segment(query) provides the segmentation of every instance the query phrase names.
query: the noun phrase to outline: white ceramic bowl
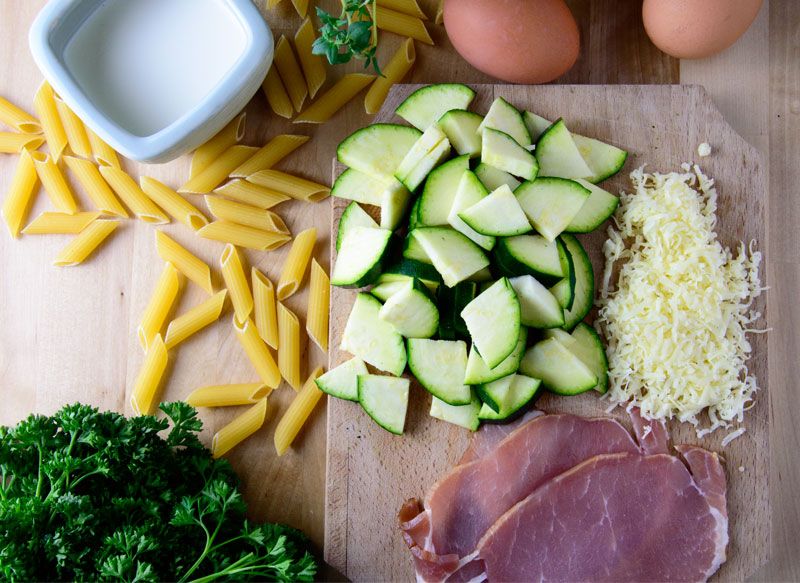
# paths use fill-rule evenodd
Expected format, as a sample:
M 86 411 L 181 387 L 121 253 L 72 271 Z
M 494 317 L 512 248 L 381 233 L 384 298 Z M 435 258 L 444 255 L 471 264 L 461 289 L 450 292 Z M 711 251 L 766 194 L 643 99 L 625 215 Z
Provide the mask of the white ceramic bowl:
M 262 16 L 250 0 L 197 0 L 217 2 L 234 17 L 244 38 L 243 49 L 239 57 L 213 87 L 209 93 L 167 126 L 149 135 L 140 135 L 127 129 L 94 103 L 92 95 L 87 94 L 70 70 L 65 54 L 69 42 L 95 11 L 103 7 L 109 0 L 50 0 L 35 20 L 29 35 L 30 46 L 36 63 L 55 90 L 88 126 L 124 156 L 139 161 L 153 163 L 167 162 L 199 146 L 221 130 L 242 109 L 258 90 L 272 62 L 274 48 L 272 35 Z M 140 0 L 110 0 L 115 1 L 136 2 Z M 195 64 L 200 72 L 203 62 Z

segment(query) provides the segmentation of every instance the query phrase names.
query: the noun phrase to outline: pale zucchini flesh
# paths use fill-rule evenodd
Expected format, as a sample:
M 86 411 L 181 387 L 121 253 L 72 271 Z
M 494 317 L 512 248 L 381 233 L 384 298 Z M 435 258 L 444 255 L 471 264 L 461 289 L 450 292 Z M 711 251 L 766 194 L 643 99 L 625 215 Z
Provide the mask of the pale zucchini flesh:
M 484 163 L 480 163 L 476 167 L 474 171 L 488 191 L 492 191 L 504 184 L 508 186 L 513 191 L 522 183 L 509 173 Z
M 530 275 L 524 275 L 509 280 L 519 300 L 521 313 L 521 321 L 524 326 L 540 329 L 555 328 L 563 326 L 564 322 L 563 308 L 549 290 Z
M 538 175 L 539 167 L 534 155 L 510 136 L 494 129 L 485 128 L 482 135 L 482 148 L 481 161 L 484 163 L 526 180 L 533 180 Z
M 483 386 L 479 393 L 487 396 L 487 401 L 491 401 L 497 408 L 496 410 L 485 401 L 479 413 L 479 419 L 489 421 L 498 421 L 507 420 L 518 413 L 535 400 L 542 384 L 540 379 L 534 378 L 519 374 L 513 374 L 508 380 L 502 379 L 495 381 L 496 386 L 490 387 Z
M 521 322 L 519 301 L 507 278 L 501 278 L 478 296 L 464 308 L 461 314 L 475 346 L 488 366 L 492 368 L 498 365 L 513 352 L 519 338 Z
M 351 200 L 364 204 L 379 206 L 382 204 L 384 192 L 387 186 L 387 180 L 375 178 L 367 174 L 358 171 L 352 168 L 348 168 L 338 176 L 333 185 L 331 191 L 331 195 L 335 197 Z
M 445 340 L 413 339 L 407 340 L 408 350 L 408 364 L 411 371 L 423 387 L 434 396 L 452 405 L 465 405 L 470 403 L 472 398 L 471 388 L 463 383 L 467 364 L 467 351 L 465 342 L 458 340 L 453 341 Z
M 358 390 L 359 402 L 366 413 L 379 425 L 390 432 L 399 435 L 403 433 L 407 411 L 410 386 L 409 379 L 375 375 L 358 375 Z
M 462 234 L 452 229 L 443 227 L 424 227 L 413 230 L 411 235 L 420 245 L 427 255 L 447 286 L 451 287 L 475 274 L 489 265 L 489 260 L 480 247 L 474 243 Z
M 452 146 L 459 155 L 467 155 L 470 157 L 475 157 L 481 154 L 481 137 L 478 130 L 480 125 L 484 118 L 480 115 L 471 111 L 461 110 L 450 110 L 439 119 L 438 124 L 447 136 Z
M 588 255 L 578 239 L 574 235 L 564 234 L 561 237 L 573 261 L 575 277 L 574 294 L 574 299 L 572 307 L 565 311 L 565 323 L 563 327 L 567 330 L 571 330 L 588 315 L 591 310 L 594 300 L 595 284 L 593 266 Z
M 353 401 L 358 401 L 358 375 L 368 375 L 368 370 L 365 364 L 361 359 L 354 357 L 323 374 L 314 381 L 320 390 L 332 396 L 342 399 Z
M 580 359 L 597 377 L 598 381 L 594 389 L 602 394 L 606 393 L 608 388 L 608 359 L 603 344 L 597 332 L 591 326 L 581 321 L 571 335 L 572 343 L 561 341 L 564 345 Z
M 344 240 L 348 232 L 358 226 L 363 227 L 380 228 L 374 220 L 358 203 L 354 201 L 349 204 L 342 213 L 337 231 L 336 250 L 339 251 Z
M 382 195 L 380 221 L 380 226 L 385 229 L 394 230 L 399 226 L 407 211 L 411 198 L 411 193 L 404 185 L 396 180 L 395 180 L 387 186 Z
M 558 243 L 554 241 L 550 241 L 539 235 L 522 235 L 500 239 L 494 250 L 495 263 L 503 274 L 509 276 L 532 275 L 541 282 L 552 285 L 565 276 L 564 268 Z
M 377 299 L 366 293 L 358 293 L 344 331 L 341 344 L 341 349 L 346 351 L 378 369 L 399 376 L 404 372 L 407 360 L 404 340 L 392 325 L 380 319 L 379 315 L 381 304 Z
M 473 396 L 472 400 L 469 404 L 463 405 L 451 405 L 433 396 L 430 411 L 430 416 L 456 425 L 467 429 L 471 431 L 476 431 L 481 423 L 478 417 L 481 405 L 480 400 Z
M 475 204 L 487 196 L 488 192 L 476 175 L 467 169 L 462 176 L 448 218 L 448 222 L 452 227 L 466 236 L 471 240 L 484 249 L 491 250 L 494 246 L 496 241 L 495 237 L 484 235 L 474 230 L 459 216 L 460 212 Z
M 590 192 L 590 196 L 570 222 L 565 229 L 566 232 L 579 233 L 588 233 L 594 231 L 613 215 L 619 204 L 619 198 L 603 189 L 583 179 L 576 179 L 576 181 Z
M 462 211 L 457 215 L 472 229 L 483 236 L 506 237 L 515 236 L 524 234 L 532 230 L 531 225 L 513 193 L 507 185 L 502 185 L 487 196 Z
M 468 358 L 465 380 L 465 384 L 474 385 L 488 383 L 513 373 L 518 370 L 520 362 L 525 351 L 528 335 L 527 328 L 523 327 L 520 330 L 520 334 L 515 349 L 499 364 L 492 368 L 487 365 L 476 349 L 474 345 L 471 347 Z
M 557 394 L 568 395 L 578 394 L 592 389 L 598 383 L 598 378 L 578 357 L 565 347 L 555 338 L 548 338 L 539 342 L 529 349 L 524 356 L 520 365 L 520 372 L 528 376 L 540 379 L 548 390 Z
M 520 145 L 524 147 L 530 146 L 532 142 L 531 136 L 524 121 L 523 116 L 516 108 L 501 97 L 497 97 L 493 102 L 483 121 L 480 126 L 480 131 L 489 128 L 502 132 L 510 136 Z
M 412 192 L 424 181 L 427 176 L 450 152 L 450 145 L 444 132 L 436 125 L 431 125 L 414 144 L 400 163 L 397 168 L 394 175 L 401 182 Z
M 396 109 L 395 113 L 418 129 L 424 131 L 438 120 L 448 111 L 456 109 L 466 110 L 475 96 L 475 91 L 463 84 L 439 84 L 426 86 L 416 90 L 403 101 Z
M 369 175 L 380 180 L 389 181 L 394 174 L 400 163 L 421 135 L 420 131 L 411 127 L 394 124 L 372 124 L 356 131 L 342 141 L 337 148 L 337 156 L 340 162 L 358 171 Z
M 537 142 L 539 138 L 552 124 L 552 122 L 536 114 L 526 110 L 523 114 L 523 119 L 533 142 Z
M 531 223 L 538 233 L 550 241 L 554 241 L 558 235 L 562 233 L 578 213 L 590 195 L 590 191 L 573 180 L 550 177 L 546 177 L 522 184 L 515 192 L 520 205 Z
M 331 277 L 331 284 L 342 287 L 362 287 L 373 283 L 380 274 L 384 257 L 391 238 L 391 231 L 384 229 L 360 226 L 349 229 L 339 250 Z
M 430 173 L 418 201 L 415 219 L 416 224 L 412 228 L 419 226 L 438 226 L 447 225 L 449 214 L 453 204 L 462 175 L 469 167 L 469 156 L 459 156 L 439 166 Z
M 563 120 L 559 119 L 546 130 L 540 137 L 537 143 L 535 153 L 539 166 L 539 176 L 557 177 L 570 179 L 591 177 L 593 173 L 584 160 Z
M 586 178 L 589 182 L 596 183 L 606 179 L 614 175 L 620 171 L 624 165 L 628 155 L 626 151 L 593 138 L 573 134 L 573 139 L 582 157 L 592 172 L 591 176 Z
M 406 284 L 403 289 L 389 297 L 381 308 L 379 314 L 381 319 L 392 324 L 398 333 L 407 338 L 430 338 L 437 332 L 439 325 L 439 313 L 437 307 L 422 284 L 412 280 Z

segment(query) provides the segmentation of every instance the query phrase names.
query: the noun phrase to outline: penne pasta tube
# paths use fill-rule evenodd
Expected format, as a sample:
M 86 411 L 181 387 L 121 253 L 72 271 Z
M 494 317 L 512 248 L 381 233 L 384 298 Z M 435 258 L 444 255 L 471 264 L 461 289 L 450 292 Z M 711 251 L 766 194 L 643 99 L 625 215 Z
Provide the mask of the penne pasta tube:
M 190 178 L 193 178 L 203 171 L 215 160 L 231 147 L 240 142 L 244 137 L 246 125 L 246 112 L 242 112 L 218 133 L 207 142 L 196 149 L 192 157 L 190 171 Z
M 111 166 L 121 168 L 121 166 L 117 152 L 108 144 L 87 126 L 85 128 L 91 146 L 93 157 L 96 163 L 102 166 Z
M 12 237 L 17 238 L 31 208 L 38 181 L 38 175 L 29 151 L 25 150 L 21 154 L 9 188 L 0 210 Z
M 262 170 L 248 177 L 247 180 L 252 183 L 281 193 L 296 199 L 311 202 L 317 202 L 326 198 L 330 195 L 330 187 L 326 186 L 286 173 L 274 170 Z
M 282 301 L 294 294 L 300 287 L 305 277 L 305 275 L 316 241 L 316 228 L 310 228 L 299 233 L 295 239 L 284 263 L 283 269 L 277 287 L 277 298 Z
M 281 36 L 275 47 L 274 56 L 274 64 L 278 72 L 295 111 L 300 111 L 307 96 L 308 90 L 302 71 L 289 42 L 285 36 Z
M 244 322 L 250 315 L 253 309 L 254 301 L 243 267 L 240 255 L 234 245 L 228 244 L 224 249 L 220 261 L 220 265 L 224 281 L 230 295 L 232 304 L 237 318 L 240 322 Z
M 184 224 L 195 231 L 205 225 L 209 222 L 202 212 L 172 189 L 154 178 L 144 176 L 140 178 L 140 186 L 142 191 L 154 202 L 176 220 Z
M 169 218 L 141 189 L 134 179 L 121 169 L 111 166 L 100 166 L 99 170 L 102 176 L 117 195 L 136 216 L 144 222 L 156 224 L 165 224 L 170 222 Z
M 172 320 L 168 326 L 165 341 L 167 349 L 171 349 L 201 330 L 218 320 L 222 312 L 227 294 L 227 290 L 222 290 L 211 297 Z
M 281 203 L 291 199 L 291 197 L 273 190 L 252 183 L 245 180 L 237 179 L 229 182 L 225 185 L 216 189 L 214 193 L 220 195 L 254 206 L 265 209 L 268 209 Z
M 423 22 L 420 18 L 399 12 L 385 7 L 378 4 L 375 8 L 375 22 L 378 29 L 415 39 L 430 45 L 434 44 L 432 39 Z
M 293 123 L 323 123 L 327 121 L 375 79 L 374 75 L 358 73 L 351 73 L 345 75 L 341 78 L 295 119 Z
M 267 6 L 270 10 L 271 9 L 277 6 L 282 0 L 267 0 Z
M 243 322 L 238 322 L 234 314 L 233 321 L 234 328 L 237 338 L 262 381 L 269 387 L 274 389 L 278 387 L 281 381 L 281 374 L 269 350 L 259 336 L 251 319 L 247 319 Z
M 53 205 L 60 211 L 72 214 L 78 211 L 78 206 L 73 194 L 63 174 L 50 155 L 37 151 L 33 151 L 30 155 L 34 163 L 39 178 Z
M 292 0 L 292 3 L 296 11 L 301 18 L 306 18 L 309 0 Z
M 220 457 L 254 433 L 263 426 L 267 410 L 267 399 L 263 398 L 256 404 L 251 407 L 245 412 L 226 425 L 215 434 L 212 439 L 212 455 L 215 459 Z
M 243 383 L 239 384 L 220 385 L 201 387 L 196 389 L 186 397 L 185 401 L 194 407 L 220 407 L 250 405 L 255 404 L 270 395 L 273 390 L 262 383 Z
M 270 69 L 262 85 L 262 89 L 273 112 L 282 117 L 289 119 L 294 115 L 294 109 L 291 100 L 274 64 Z
M 277 313 L 279 337 L 278 365 L 281 375 L 295 391 L 299 390 L 302 382 L 301 373 L 300 325 L 297 316 L 282 303 L 278 301 L 277 308 Z
M 21 152 L 26 149 L 32 150 L 36 150 L 44 144 L 45 140 L 41 135 L 9 132 L 0 132 L 0 153 L 16 154 Z
M 206 195 L 205 199 L 210 212 L 215 218 L 259 229 L 281 233 L 289 235 L 290 231 L 281 217 L 272 211 L 217 197 Z
M 188 279 L 196 284 L 210 294 L 214 294 L 210 267 L 202 260 L 193 254 L 161 230 L 156 230 L 155 239 L 157 252 L 161 259 L 172 264 Z
M 383 77 L 378 77 L 370 87 L 365 97 L 365 109 L 367 114 L 375 114 L 380 110 L 392 86 L 402 80 L 412 67 L 416 58 L 415 48 L 413 39 L 407 38 L 401 45 L 386 65 L 382 68 Z
M 103 177 L 95 164 L 88 160 L 65 155 L 64 159 L 67 166 L 84 190 L 96 208 L 103 213 L 127 218 L 129 215 Z
M 93 221 L 97 219 L 101 216 L 101 212 L 81 212 L 73 214 L 54 212 L 43 212 L 22 230 L 23 234 L 33 235 L 56 234 L 77 234 L 81 232 Z
M 324 372 L 321 366 L 313 371 L 280 420 L 276 428 L 274 436 L 274 442 L 278 456 L 284 454 L 292 444 L 319 401 L 323 394 L 319 389 L 314 381 Z
M 291 240 L 291 236 L 286 234 L 261 230 L 227 221 L 219 220 L 210 223 L 196 232 L 200 237 L 251 249 L 266 251 L 270 251 L 278 248 Z
M 67 137 L 69 147 L 74 154 L 80 157 L 87 159 L 93 158 L 93 153 L 84 124 L 79 118 L 60 97 L 56 97 L 56 107 Z
M 310 287 L 306 320 L 306 328 L 309 338 L 324 352 L 328 352 L 330 297 L 330 282 L 329 277 L 322 266 L 314 259 L 311 264 L 310 275 Z
M 438 0 L 438 4 L 436 13 L 434 21 L 436 25 L 442 25 L 444 22 L 444 18 L 443 14 L 444 10 L 444 0 Z
M 427 20 L 427 15 L 422 10 L 416 0 L 377 0 L 377 5 L 419 18 L 423 20 Z
M 119 221 L 115 220 L 96 220 L 91 223 L 66 246 L 61 251 L 56 258 L 53 263 L 56 266 L 68 267 L 78 265 L 87 259 L 100 245 L 119 225 Z
M 148 415 L 153 414 L 157 406 L 161 386 L 168 362 L 168 352 L 160 335 L 156 335 L 147 352 L 134 385 L 130 400 L 131 407 L 136 415 Z
M 160 335 L 163 327 L 179 296 L 181 285 L 181 275 L 171 263 L 167 262 L 164 266 L 155 288 L 146 307 L 137 330 L 138 341 L 146 353 L 155 335 Z
M 202 171 L 187 181 L 177 192 L 184 193 L 207 194 L 219 186 L 228 176 L 232 172 L 257 152 L 259 148 L 239 145 L 233 145 L 213 161 Z
M 255 267 L 252 267 L 251 273 L 254 301 L 254 321 L 260 337 L 272 348 L 277 350 L 279 346 L 279 340 L 276 303 L 274 286 L 270 279 Z
M 0 122 L 21 132 L 31 134 L 37 134 L 42 132 L 42 127 L 39 121 L 30 114 L 2 97 L 0 97 Z
M 57 110 L 54 91 L 47 81 L 44 81 L 37 91 L 34 98 L 34 109 L 38 117 L 52 156 L 56 161 L 59 160 L 68 143 L 66 133 Z
M 309 17 L 305 19 L 295 34 L 294 42 L 308 89 L 310 98 L 313 99 L 318 91 L 324 83 L 326 79 L 327 73 L 326 67 L 322 56 L 313 54 L 313 45 L 316 39 L 313 23 Z
M 248 160 L 232 172 L 230 176 L 234 178 L 244 178 L 258 171 L 271 168 L 310 139 L 308 136 L 288 134 L 284 134 L 273 137 L 267 144 L 261 148 Z

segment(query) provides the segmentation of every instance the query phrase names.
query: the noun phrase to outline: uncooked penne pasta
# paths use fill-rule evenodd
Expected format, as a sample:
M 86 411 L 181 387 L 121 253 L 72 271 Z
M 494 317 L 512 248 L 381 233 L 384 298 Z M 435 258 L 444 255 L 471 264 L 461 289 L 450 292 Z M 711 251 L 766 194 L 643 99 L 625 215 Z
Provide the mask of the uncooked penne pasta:
M 251 407 L 244 413 L 240 415 L 221 429 L 213 436 L 211 445 L 212 455 L 215 459 L 220 457 L 250 436 L 262 427 L 266 416 L 267 408 L 267 399 L 263 398 L 256 404 Z
M 292 198 L 309 202 L 317 202 L 326 198 L 330 195 L 330 187 L 296 176 L 286 173 L 274 170 L 262 170 L 248 177 L 247 180 L 250 182 L 286 195 Z
M 196 389 L 186 397 L 185 401 L 194 407 L 220 407 L 250 405 L 255 404 L 271 394 L 273 389 L 261 383 L 243 383 L 223 385 L 207 386 Z
M 169 218 L 141 189 L 134 179 L 121 169 L 111 166 L 100 166 L 99 170 L 102 176 L 117 195 L 132 212 L 142 221 L 155 224 L 165 224 L 170 222 Z
M 274 436 L 274 442 L 278 456 L 284 454 L 291 445 L 313 411 L 323 394 L 319 389 L 314 381 L 323 373 L 322 367 L 318 367 L 311 374 L 303 386 L 301 391 L 296 395 L 277 425 Z
M 56 106 L 67 137 L 69 147 L 75 155 L 87 159 L 93 158 L 93 154 L 86 130 L 84 124 L 79 118 L 60 97 L 56 97 Z
M 285 261 L 277 287 L 277 299 L 283 300 L 289 297 L 299 290 L 304 278 L 316 241 L 316 229 L 312 227 L 301 232 L 295 238 Z
M 154 178 L 144 176 L 140 178 L 140 186 L 143 192 L 160 207 L 176 220 L 184 224 L 195 231 L 205 225 L 209 222 L 202 212 L 172 189 Z
M 444 20 L 444 15 L 443 17 L 444 9 L 444 0 L 439 0 L 434 22 L 438 25 L 443 24 Z
M 117 152 L 93 131 L 87 125 L 85 128 L 91 147 L 94 159 L 96 163 L 102 166 L 113 166 L 121 169 L 121 166 Z
M 257 250 L 268 251 L 276 249 L 290 241 L 292 236 L 280 233 L 265 231 L 226 221 L 218 220 L 210 223 L 196 232 L 200 237 L 225 243 L 230 243 L 237 246 Z
M 387 64 L 382 69 L 383 77 L 378 77 L 370 87 L 365 97 L 365 109 L 367 114 L 376 114 L 382 106 L 393 84 L 399 83 L 412 67 L 416 58 L 415 48 L 413 39 L 407 38 L 401 45 Z
M 157 251 L 161 259 L 172 264 L 188 279 L 196 284 L 210 294 L 214 294 L 210 268 L 207 264 L 161 230 L 156 230 L 155 237 Z
M 272 211 L 217 197 L 206 195 L 206 203 L 212 215 L 219 219 L 268 231 L 290 234 L 289 230 L 282 218 Z
M 375 79 L 374 75 L 358 73 L 351 73 L 345 75 L 341 78 L 295 119 L 293 123 L 323 123 L 327 121 Z
M 427 15 L 422 10 L 416 0 L 377 0 L 377 5 L 387 8 L 419 18 L 423 20 L 427 20 Z
M 134 385 L 130 400 L 131 407 L 137 415 L 148 415 L 153 414 L 157 406 L 164 374 L 168 363 L 168 352 L 160 334 L 153 339 L 147 352 Z
M 277 388 L 281 381 L 281 374 L 275 361 L 266 345 L 259 336 L 254 324 L 250 318 L 247 319 L 243 322 L 238 322 L 234 314 L 233 321 L 234 328 L 237 338 L 262 381 L 270 388 Z
M 24 133 L 37 134 L 42 132 L 42 127 L 38 120 L 30 114 L 2 97 L 0 97 L 0 122 L 19 131 Z
M 30 155 L 34 163 L 39 178 L 53 205 L 60 211 L 72 214 L 78 211 L 78 206 L 73 194 L 61 171 L 50 155 L 42 152 L 34 151 Z
M 173 348 L 196 333 L 218 320 L 223 310 L 228 290 L 222 290 L 171 321 L 168 327 L 165 339 L 165 343 L 168 349 Z
M 299 112 L 302 108 L 308 93 L 308 89 L 302 71 L 288 40 L 285 36 L 281 36 L 275 47 L 274 58 L 274 63 L 280 75 L 281 79 L 295 111 Z
M 278 5 L 282 0 L 267 0 L 267 6 L 270 10 L 271 9 Z
M 101 212 L 81 212 L 73 214 L 56 212 L 43 212 L 22 230 L 23 234 L 32 235 L 57 234 L 77 234 L 81 232 L 93 221 L 97 219 L 101 216 Z
M 0 153 L 4 153 L 13 154 L 20 153 L 25 149 L 36 150 L 44 144 L 45 140 L 41 135 L 9 132 L 0 132 Z
M 166 262 L 148 303 L 143 313 L 137 332 L 139 342 L 146 353 L 154 337 L 161 332 L 166 322 L 178 299 L 181 288 L 181 275 L 171 263 Z
M 91 223 L 66 246 L 61 251 L 53 262 L 55 266 L 69 267 L 77 265 L 86 260 L 119 225 L 119 221 L 115 220 L 96 220 Z
M 277 350 L 279 346 L 279 340 L 276 302 L 274 286 L 271 280 L 254 266 L 251 271 L 254 302 L 254 320 L 260 337 L 272 348 Z
M 273 137 L 267 144 L 261 148 L 248 160 L 243 164 L 234 170 L 230 175 L 233 178 L 244 178 L 258 171 L 271 168 L 291 153 L 310 139 L 308 136 L 288 134 L 284 134 Z
M 292 103 L 275 65 L 273 64 L 269 71 L 262 85 L 262 89 L 273 112 L 282 117 L 289 119 L 294 115 L 294 109 Z
M 327 71 L 324 60 L 322 56 L 313 54 L 312 50 L 313 44 L 316 40 L 313 23 L 310 18 L 306 18 L 300 27 L 295 33 L 294 42 L 308 89 L 310 98 L 313 99 L 318 91 L 325 82 L 327 75 Z
M 227 183 L 223 186 L 215 189 L 214 193 L 254 206 L 265 209 L 269 209 L 276 205 L 286 201 L 291 200 L 291 197 L 268 188 L 263 187 L 241 179 L 237 179 Z
M 429 45 L 434 45 L 433 41 L 423 22 L 420 18 L 412 16 L 378 5 L 375 9 L 375 21 L 378 28 L 382 30 L 418 40 Z
M 67 166 L 84 190 L 96 208 L 103 213 L 127 218 L 129 215 L 103 177 L 95 164 L 91 161 L 65 155 L 64 159 Z
M 59 116 L 55 100 L 55 94 L 52 88 L 47 81 L 44 81 L 37 91 L 34 100 L 34 109 L 38 117 L 52 156 L 55 160 L 59 160 L 68 143 L 66 133 Z
M 227 244 L 224 249 L 220 259 L 220 266 L 225 284 L 229 292 L 236 316 L 240 322 L 244 322 L 250 315 L 253 309 L 254 301 L 244 270 L 240 256 L 235 246 L 231 244 Z
M 301 18 L 305 18 L 307 14 L 309 0 L 292 0 L 292 3 L 296 11 Z
M 177 192 L 184 193 L 207 194 L 216 188 L 237 168 L 257 152 L 258 148 L 240 145 L 234 145 L 229 148 L 213 161 L 202 171 L 187 181 Z
M 8 191 L 3 202 L 1 211 L 10 233 L 13 238 L 17 238 L 31 208 L 38 181 L 38 177 L 35 166 L 29 151 L 25 150 L 20 157 Z
M 278 360 L 278 365 L 281 375 L 295 391 L 299 390 L 302 382 L 301 371 L 300 324 L 297 316 L 282 303 L 278 301 L 277 308 L 277 313 L 279 337 Z
M 330 298 L 330 282 L 329 277 L 322 266 L 314 259 L 311 264 L 310 275 L 310 285 L 306 321 L 306 328 L 309 338 L 324 352 L 328 351 L 329 318 Z
M 192 157 L 190 171 L 190 177 L 193 178 L 203 171 L 215 160 L 231 147 L 240 142 L 244 136 L 246 125 L 246 112 L 242 112 L 218 133 L 207 142 L 199 147 L 195 151 Z

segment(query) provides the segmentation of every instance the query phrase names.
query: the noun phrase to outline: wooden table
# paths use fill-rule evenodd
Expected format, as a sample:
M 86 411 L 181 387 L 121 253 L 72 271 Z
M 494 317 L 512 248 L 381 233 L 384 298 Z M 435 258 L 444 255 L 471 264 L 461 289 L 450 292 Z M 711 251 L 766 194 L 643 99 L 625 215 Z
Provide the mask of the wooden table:
M 787 380 L 800 377 L 797 294 L 800 283 L 800 240 L 798 236 L 800 163 L 800 3 L 790 0 L 766 1 L 758 18 L 738 44 L 722 54 L 706 60 L 677 62 L 652 47 L 641 26 L 638 1 L 568 0 L 582 32 L 582 57 L 562 81 L 566 83 L 695 83 L 705 85 L 730 124 L 770 160 L 770 209 L 767 274 L 771 297 L 770 380 L 772 411 L 771 489 L 773 510 L 773 559 L 754 578 L 765 581 L 800 580 L 800 558 L 794 550 L 800 526 L 800 468 L 797 463 L 800 434 L 792 414 L 800 409 L 800 388 Z M 28 237 L 15 242 L 0 228 L 0 402 L 0 424 L 13 424 L 32 411 L 50 413 L 65 403 L 81 400 L 101 407 L 130 412 L 126 399 L 142 358 L 133 331 L 160 269 L 154 247 L 152 227 L 127 222 L 107 247 L 81 268 L 55 269 L 49 262 L 65 240 L 59 237 Z M 276 417 L 292 397 L 285 388 L 276 393 L 267 427 L 229 456 L 242 478 L 253 518 L 287 522 L 306 531 L 317 546 L 322 546 L 325 451 L 325 405 L 320 406 L 292 452 L 277 459 L 271 437 Z M 174 362 L 164 399 L 180 399 L 199 384 L 251 380 L 253 373 L 230 331 L 228 318 L 186 344 Z M 26 32 L 43 0 L 0 0 L 0 94 L 28 107 L 41 77 L 27 49 Z M 283 167 L 321 181 L 327 180 L 335 144 L 340 140 L 335 123 L 317 128 L 288 124 L 267 113 L 262 95 L 251 102 L 246 144 L 260 145 L 275 134 L 289 131 L 316 136 Z M 442 28 L 429 25 L 438 47 L 418 46 L 418 64 L 407 81 L 420 83 L 443 81 L 485 82 L 490 80 L 467 65 L 450 48 Z M 297 203 L 278 208 L 295 233 L 311 225 L 326 234 L 329 220 L 329 203 L 310 206 Z M 187 158 L 168 165 L 143 169 L 128 163 L 128 170 L 147 172 L 177 187 L 187 174 Z M 300 21 L 286 1 L 269 14 L 258 0 L 274 32 L 293 33 Z M 217 261 L 222 246 L 199 241 L 178 225 L 166 229 L 209 261 Z M 249 262 L 276 276 L 287 251 L 247 255 Z M 228 421 L 235 411 L 203 412 L 208 434 Z M 0 157 L 0 194 L 7 189 L 15 161 L 11 156 Z M 359 101 L 338 115 L 367 121 Z M 400 39 L 387 34 L 382 37 L 383 52 L 394 50 Z M 308 346 L 310 360 L 321 363 L 326 359 L 315 347 Z M 201 298 L 192 291 L 182 301 L 185 308 Z M 302 312 L 304 297 L 299 295 L 289 305 Z M 329 253 L 323 237 L 317 255 L 324 260 Z M 430 15 L 436 0 L 421 0 Z

